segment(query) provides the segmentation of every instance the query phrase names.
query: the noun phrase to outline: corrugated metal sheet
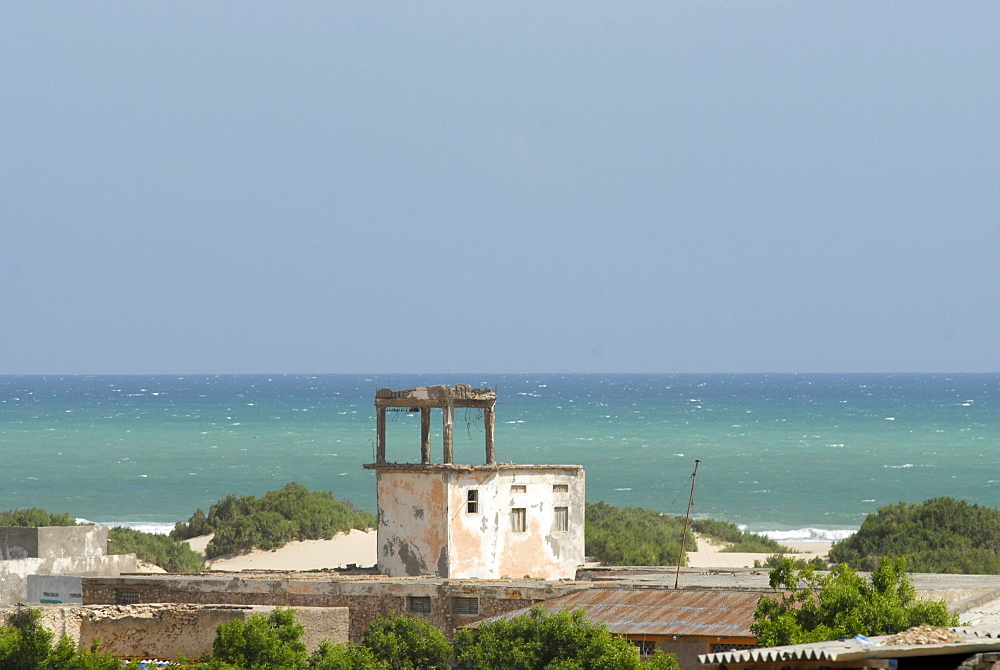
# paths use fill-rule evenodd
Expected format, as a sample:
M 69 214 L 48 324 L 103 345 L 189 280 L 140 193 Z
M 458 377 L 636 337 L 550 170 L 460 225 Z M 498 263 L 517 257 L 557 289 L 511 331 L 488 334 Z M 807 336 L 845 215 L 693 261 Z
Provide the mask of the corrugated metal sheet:
M 867 639 L 856 639 L 829 641 L 806 644 L 723 652 L 698 656 L 703 665 L 733 665 L 744 664 L 807 661 L 842 662 L 862 659 L 893 658 L 958 654 L 970 654 L 1000 650 L 1000 631 L 994 628 L 990 629 L 966 627 L 953 629 L 964 637 L 966 641 L 940 644 L 906 645 L 889 645 L 883 643 L 891 636 L 880 636 Z
M 663 589 L 588 589 L 540 603 L 541 607 L 552 612 L 564 609 L 572 612 L 583 607 L 588 618 L 605 624 L 612 633 L 631 636 L 640 635 L 713 636 L 722 638 L 753 637 L 750 627 L 754 620 L 752 615 L 762 594 L 747 592 L 667 590 Z M 474 624 L 526 614 L 528 610 L 522 609 Z

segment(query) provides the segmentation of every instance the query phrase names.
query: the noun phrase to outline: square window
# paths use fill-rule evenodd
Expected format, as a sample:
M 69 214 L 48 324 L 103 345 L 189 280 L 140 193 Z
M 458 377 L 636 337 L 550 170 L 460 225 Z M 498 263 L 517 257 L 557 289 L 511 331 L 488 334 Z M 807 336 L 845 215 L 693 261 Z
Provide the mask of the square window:
M 511 511 L 511 528 L 512 532 L 526 532 L 526 508 L 513 508 Z
M 407 596 L 407 611 L 411 613 L 420 614 L 431 614 L 431 601 L 430 596 Z
M 467 492 L 467 513 L 472 514 L 478 513 L 478 489 L 469 489 Z
M 114 594 L 115 600 L 115 604 L 123 605 L 132 604 L 136 604 L 140 602 L 140 595 L 138 590 L 134 589 L 115 589 Z
M 511 493 L 526 493 L 526 485 L 522 484 L 515 484 L 510 486 Z
M 553 484 L 553 493 L 569 493 L 569 488 L 568 484 Z
M 569 531 L 569 518 L 568 507 L 555 507 L 554 512 L 555 513 L 554 520 L 554 531 Z
M 452 600 L 452 610 L 454 614 L 471 615 L 479 615 L 479 601 L 477 597 L 454 597 Z

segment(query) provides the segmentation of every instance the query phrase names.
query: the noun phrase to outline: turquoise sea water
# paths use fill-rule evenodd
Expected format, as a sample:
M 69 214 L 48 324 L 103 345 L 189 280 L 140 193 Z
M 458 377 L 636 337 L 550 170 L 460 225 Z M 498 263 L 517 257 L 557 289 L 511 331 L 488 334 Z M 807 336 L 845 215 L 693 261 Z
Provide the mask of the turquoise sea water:
M 880 505 L 947 495 L 995 507 L 1000 506 L 1000 420 L 1000 374 L 603 375 L 467 374 L 445 375 L 0 376 L 0 509 L 36 506 L 100 522 L 121 523 L 162 530 L 230 493 L 259 495 L 293 480 L 375 511 L 374 475 L 360 466 L 373 460 L 375 425 L 373 401 L 376 388 L 463 383 L 498 391 L 496 436 L 498 460 L 525 463 L 580 463 L 586 467 L 588 500 L 684 514 L 695 460 L 699 460 L 693 514 L 729 520 L 783 539 L 842 537 Z M 396 413 L 389 415 L 388 459 L 419 462 L 419 415 Z M 456 462 L 484 462 L 482 421 L 474 412 L 456 411 Z M 440 417 L 434 413 L 434 459 L 440 461 Z

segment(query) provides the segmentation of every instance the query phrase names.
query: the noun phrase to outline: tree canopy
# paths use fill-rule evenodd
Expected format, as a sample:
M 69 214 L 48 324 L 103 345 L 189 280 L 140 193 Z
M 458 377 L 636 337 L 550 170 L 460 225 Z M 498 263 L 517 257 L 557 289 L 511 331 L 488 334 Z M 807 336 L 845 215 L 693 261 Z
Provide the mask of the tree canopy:
M 73 517 L 65 513 L 52 513 L 39 508 L 27 508 L 25 509 L 13 509 L 0 512 L 0 526 L 19 527 L 71 526 L 79 525 Z
M 902 502 L 882 507 L 865 518 L 858 532 L 833 546 L 829 554 L 831 561 L 847 563 L 856 569 L 872 570 L 883 556 L 904 557 L 910 570 L 920 572 L 979 574 L 1000 574 L 1000 510 L 956 500 L 949 497 L 938 497 L 917 504 Z
M 10 617 L 6 626 L 0 627 L 0 668 L 23 670 L 136 670 L 140 667 L 138 663 L 126 663 L 114 655 L 101 653 L 96 645 L 88 651 L 78 652 L 69 637 L 64 635 L 54 644 L 54 634 L 40 625 L 41 613 L 37 610 L 23 608 L 15 611 Z
M 755 621 L 751 629 L 758 639 L 758 646 L 777 646 L 851 637 L 893 634 L 917 625 L 958 626 L 957 616 L 950 614 L 944 602 L 920 600 L 905 569 L 905 559 L 882 558 L 868 579 L 858 574 L 845 564 L 841 564 L 825 575 L 817 574 L 811 566 L 797 569 L 791 559 L 785 558 L 769 573 L 771 587 L 782 590 L 774 597 L 762 596 L 755 613 Z
M 456 635 L 454 643 L 457 665 L 460 670 L 638 670 L 643 667 L 652 670 L 676 669 L 676 658 L 661 653 L 648 663 L 642 665 L 636 646 L 626 639 L 612 635 L 603 624 L 594 623 L 587 619 L 583 610 L 548 613 L 537 605 L 527 615 L 488 622 L 480 625 L 477 630 L 463 629 Z

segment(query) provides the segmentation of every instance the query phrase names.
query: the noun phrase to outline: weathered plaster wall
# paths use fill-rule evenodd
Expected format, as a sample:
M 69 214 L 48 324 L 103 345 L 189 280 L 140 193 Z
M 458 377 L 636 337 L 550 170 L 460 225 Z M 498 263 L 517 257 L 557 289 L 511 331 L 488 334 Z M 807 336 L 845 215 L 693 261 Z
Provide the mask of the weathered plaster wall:
M 448 576 L 447 533 L 447 504 L 446 473 L 438 471 L 417 475 L 410 472 L 377 472 L 378 502 L 378 568 L 380 573 L 389 576 L 437 575 Z
M 108 541 L 108 527 L 101 525 L 88 525 L 84 526 L 60 526 L 29 528 L 13 527 L 0 527 L 0 560 L 17 560 L 27 558 L 47 558 L 96 557 L 105 555 Z
M 28 601 L 28 575 L 40 574 L 89 575 L 98 576 L 111 576 L 137 571 L 137 560 L 134 554 L 88 557 L 58 558 L 28 558 L 17 560 L 0 561 L 0 606 Z
M 389 576 L 429 575 L 462 579 L 476 578 L 487 579 L 528 576 L 539 579 L 572 579 L 584 559 L 584 521 L 585 475 L 580 466 L 520 466 L 509 464 L 494 466 L 401 466 L 393 464 L 377 468 L 379 510 L 378 571 Z M 513 508 L 525 508 L 525 532 L 514 532 L 510 521 Z M 563 531 L 555 528 L 555 508 L 568 508 L 568 528 Z M 476 512 L 469 512 L 469 491 L 476 490 Z M 556 486 L 565 487 L 565 492 L 556 490 Z
M 191 658 L 197 658 L 210 651 L 218 626 L 237 619 L 244 620 L 255 614 L 267 615 L 276 608 L 269 606 L 201 606 L 182 604 L 154 604 L 117 606 L 41 606 L 43 625 L 57 635 L 67 634 L 77 645 L 77 649 L 88 649 L 94 641 L 100 640 L 102 651 L 128 658 L 175 658 L 182 655 Z M 294 609 L 297 621 L 306 628 L 302 640 L 310 650 L 315 649 L 324 638 L 340 644 L 348 640 L 349 614 L 345 607 L 300 607 Z M 5 621 L 11 610 L 0 612 L 0 621 Z
M 0 527 L 0 560 L 18 560 L 28 558 L 38 558 L 38 528 L 10 527 Z
M 576 470 L 554 468 L 523 471 L 511 470 L 504 472 L 500 498 L 506 502 L 499 514 L 498 538 L 500 542 L 497 572 L 503 576 L 519 577 L 528 575 L 540 579 L 574 579 L 577 568 L 584 564 L 584 544 L 585 480 L 582 468 Z M 526 508 L 526 532 L 519 533 L 511 531 L 510 510 L 515 508 Z M 555 511 L 556 507 L 566 507 L 568 514 L 567 531 L 555 530 Z M 514 492 L 513 486 L 524 486 L 524 492 Z M 566 492 L 556 491 L 556 485 L 566 486 Z

